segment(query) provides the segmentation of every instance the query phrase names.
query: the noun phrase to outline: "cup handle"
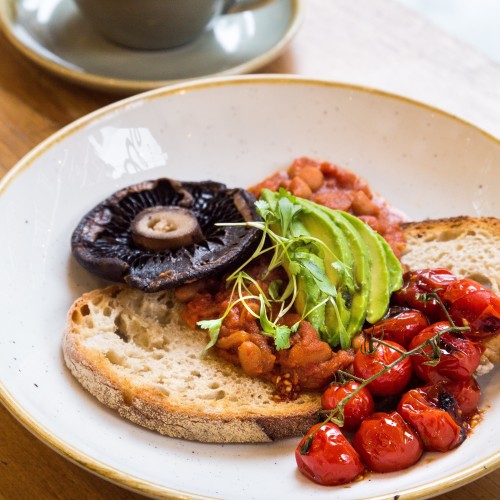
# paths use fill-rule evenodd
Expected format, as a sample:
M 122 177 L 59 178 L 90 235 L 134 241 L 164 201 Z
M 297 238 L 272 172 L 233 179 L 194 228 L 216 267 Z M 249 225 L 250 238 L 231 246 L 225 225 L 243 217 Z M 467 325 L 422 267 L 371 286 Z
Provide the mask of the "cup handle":
M 260 7 L 271 2 L 273 0 L 225 0 L 223 12 L 224 14 L 241 12 L 243 11 Z

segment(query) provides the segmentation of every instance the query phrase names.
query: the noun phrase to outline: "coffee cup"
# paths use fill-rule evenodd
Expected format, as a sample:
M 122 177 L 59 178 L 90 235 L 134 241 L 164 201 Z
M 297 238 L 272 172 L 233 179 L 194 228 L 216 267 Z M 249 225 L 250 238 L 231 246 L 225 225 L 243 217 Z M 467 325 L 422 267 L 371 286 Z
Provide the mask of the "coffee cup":
M 131 48 L 152 50 L 157 49 L 167 49 L 183 45 L 193 41 L 209 28 L 218 17 L 227 13 L 254 8 L 266 2 L 266 0 L 74 0 L 83 15 L 104 37 L 111 41 Z

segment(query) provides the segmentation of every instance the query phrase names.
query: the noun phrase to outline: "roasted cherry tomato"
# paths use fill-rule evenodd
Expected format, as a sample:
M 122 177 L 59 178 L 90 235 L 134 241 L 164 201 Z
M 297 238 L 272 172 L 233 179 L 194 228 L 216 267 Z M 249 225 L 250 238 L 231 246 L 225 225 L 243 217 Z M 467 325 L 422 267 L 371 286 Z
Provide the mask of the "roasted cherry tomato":
M 407 422 L 416 430 L 423 442 L 426 450 L 442 452 L 448 451 L 458 446 L 464 441 L 466 434 L 464 430 L 447 411 L 441 409 L 431 402 L 425 391 L 421 389 L 413 389 L 403 395 L 398 406 L 398 411 L 404 419 Z
M 393 294 L 390 301 L 395 305 L 403 306 L 418 310 L 424 313 L 432 322 L 439 321 L 444 319 L 443 310 L 439 303 L 434 298 L 424 302 L 420 295 L 436 291 L 439 296 L 453 283 L 458 280 L 448 269 L 437 268 L 435 269 L 425 269 L 417 271 L 413 271 L 405 273 L 403 279 L 403 285 L 401 289 Z
M 487 288 L 475 281 L 470 279 L 457 279 L 454 283 L 450 284 L 442 294 L 442 298 L 446 305 L 452 304 L 465 296 L 478 291 L 485 291 L 491 293 Z
M 343 412 L 344 414 L 344 424 L 343 428 L 347 430 L 356 430 L 364 419 L 374 412 L 374 402 L 370 393 L 366 388 L 362 388 L 345 404 Z M 359 388 L 360 384 L 354 381 L 350 381 L 344 384 L 339 384 L 335 383 L 325 390 L 321 399 L 322 407 L 327 410 L 332 410 L 336 408 L 339 402 L 350 395 Z
M 385 341 L 390 347 L 377 342 L 376 338 L 373 342 L 375 346 L 374 353 L 369 353 L 369 342 L 365 341 L 362 348 L 356 353 L 353 364 L 354 372 L 356 376 L 366 380 L 385 368 L 381 364 L 388 365 L 396 361 L 402 355 L 393 348 L 406 352 L 403 346 L 391 341 Z M 386 373 L 383 374 L 368 384 L 368 388 L 372 395 L 379 396 L 391 396 L 401 393 L 407 385 L 412 375 L 412 363 L 409 356 L 399 362 Z
M 481 394 L 480 387 L 475 378 L 472 377 L 466 380 L 454 381 L 443 380 L 433 385 L 429 385 L 422 388 L 428 395 L 432 401 L 438 401 L 443 398 L 443 395 L 447 394 L 453 397 L 459 409 L 461 417 L 468 418 L 477 413 Z
M 417 310 L 398 307 L 391 307 L 387 316 L 372 326 L 364 330 L 365 334 L 370 334 L 378 338 L 393 341 L 407 348 L 414 336 L 429 325 L 427 318 L 422 312 Z
M 456 380 L 466 380 L 470 378 L 480 363 L 481 349 L 477 344 L 465 338 L 450 332 L 442 333 L 439 341 L 440 357 L 438 364 L 434 366 L 427 364 L 432 356 L 433 350 L 430 345 L 426 346 L 423 350 L 430 357 L 427 357 L 423 354 L 415 354 L 411 356 L 413 367 L 415 372 L 418 377 L 426 382 L 436 382 L 443 379 Z M 449 322 L 437 322 L 425 329 L 416 336 L 410 344 L 409 349 L 412 350 L 423 344 L 429 339 L 438 333 L 450 327 Z
M 475 281 L 468 279 L 461 279 L 449 286 L 443 294 L 443 299 L 448 308 L 451 318 L 457 326 L 468 326 L 471 332 L 463 332 L 466 337 L 477 340 L 481 340 L 500 333 L 500 298 L 494 294 L 489 290 Z
M 364 466 L 358 454 L 336 424 L 330 422 L 313 426 L 300 442 L 295 451 L 295 457 L 300 472 L 313 481 L 323 485 L 338 485 L 347 483 L 352 481 L 364 472 Z M 305 443 L 309 441 L 311 434 L 313 439 L 309 446 Z
M 423 453 L 423 445 L 418 435 L 414 432 L 397 412 L 390 413 L 376 413 L 363 421 L 353 440 L 353 446 L 369 469 L 378 472 L 390 472 L 404 469 L 416 463 Z

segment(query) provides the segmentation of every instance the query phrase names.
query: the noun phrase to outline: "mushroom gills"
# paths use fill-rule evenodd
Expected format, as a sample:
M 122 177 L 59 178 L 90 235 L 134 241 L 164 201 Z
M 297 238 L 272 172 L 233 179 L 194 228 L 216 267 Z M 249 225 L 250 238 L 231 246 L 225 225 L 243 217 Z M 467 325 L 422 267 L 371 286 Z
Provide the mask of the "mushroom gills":
M 132 239 L 137 246 L 147 250 L 159 251 L 167 249 L 173 249 L 193 245 L 204 238 L 203 234 L 197 219 L 191 210 L 177 206 L 156 206 L 144 209 L 136 215 L 131 224 Z
M 182 182 L 167 178 L 160 178 L 128 186 L 113 193 L 84 215 L 72 234 L 71 245 L 73 255 L 84 268 L 96 275 L 107 280 L 122 282 L 146 292 L 154 292 L 177 287 L 194 281 L 221 274 L 245 261 L 261 241 L 261 232 L 257 229 L 240 223 L 259 218 L 254 205 L 255 200 L 251 194 L 240 188 L 228 188 L 223 184 L 214 181 L 192 182 Z M 139 224 L 139 220 L 151 209 L 161 208 L 169 211 L 183 209 L 196 221 L 199 228 L 191 231 L 191 235 L 186 241 L 173 231 L 164 231 L 169 224 L 154 216 L 149 229 L 147 222 Z M 187 229 L 174 220 L 174 224 L 185 233 Z M 172 247 L 172 241 L 181 246 L 176 248 Z M 217 223 L 237 224 L 221 226 Z M 142 227 L 134 231 L 132 225 Z

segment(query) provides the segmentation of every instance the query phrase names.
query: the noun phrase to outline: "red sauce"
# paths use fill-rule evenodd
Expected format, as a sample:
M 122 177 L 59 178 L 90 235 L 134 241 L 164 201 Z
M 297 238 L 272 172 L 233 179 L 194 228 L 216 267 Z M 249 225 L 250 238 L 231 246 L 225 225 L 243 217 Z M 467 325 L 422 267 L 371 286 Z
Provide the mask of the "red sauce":
M 303 197 L 330 208 L 346 211 L 359 217 L 387 240 L 397 257 L 400 257 L 405 244 L 404 235 L 400 225 L 404 220 L 402 216 L 388 206 L 385 200 L 373 193 L 365 180 L 353 173 L 332 163 L 318 161 L 305 157 L 296 159 L 286 171 L 277 172 L 248 190 L 258 198 L 264 188 L 276 191 L 282 187 L 289 191 L 296 196 Z

